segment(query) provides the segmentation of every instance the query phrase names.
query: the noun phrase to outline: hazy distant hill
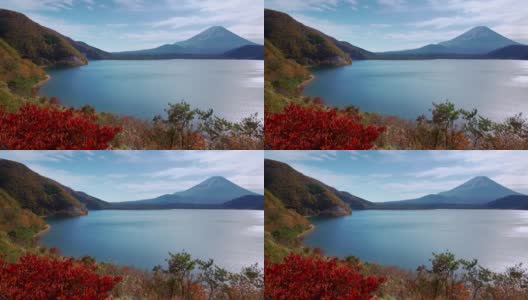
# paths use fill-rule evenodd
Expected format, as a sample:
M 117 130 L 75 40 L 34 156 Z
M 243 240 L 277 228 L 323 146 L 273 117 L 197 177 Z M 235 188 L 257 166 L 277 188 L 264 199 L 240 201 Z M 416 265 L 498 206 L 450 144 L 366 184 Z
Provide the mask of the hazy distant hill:
M 131 51 L 112 53 L 116 56 L 151 55 L 162 55 L 185 54 L 208 55 L 222 55 L 228 51 L 249 45 L 256 45 L 256 44 L 235 34 L 223 27 L 219 26 L 214 26 L 185 41 L 177 42 L 173 44 L 168 44 L 152 49 L 133 51 Z
M 491 52 L 487 55 L 491 58 L 502 59 L 517 59 L 528 60 L 528 45 L 511 45 Z
M 239 59 L 244 59 L 263 60 L 264 58 L 264 46 L 260 45 L 248 45 L 225 52 L 224 56 L 228 58 Z
M 528 195 L 510 195 L 512 196 L 507 196 L 503 198 L 498 199 L 487 204 L 489 205 L 486 205 L 490 208 L 497 209 L 511 209 L 528 210 Z
M 470 55 L 485 55 L 492 51 L 512 45 L 518 45 L 520 44 L 503 36 L 485 26 L 478 26 L 462 34 L 451 40 L 436 44 L 432 44 L 416 49 L 378 53 L 380 55 L 445 55 L 449 54 Z
M 259 210 L 263 210 L 264 208 L 264 196 L 260 195 L 246 195 L 226 202 L 222 204 L 222 207 L 228 209 L 244 209 Z
M 102 50 L 95 47 L 89 45 L 81 41 L 75 41 L 72 39 L 68 37 L 64 37 L 69 43 L 88 59 L 91 60 L 97 60 L 110 59 L 111 57 L 111 53 Z
M 83 65 L 87 63 L 87 59 L 76 49 L 60 34 L 52 30 L 35 23 L 24 15 L 16 12 L 3 9 L 0 9 L 0 38 L 4 39 L 10 46 L 17 50 L 22 57 L 32 60 L 35 64 L 42 65 L 70 65 L 72 66 Z
M 111 203 L 102 200 L 87 194 L 83 192 L 73 190 L 73 189 L 61 185 L 63 189 L 69 193 L 85 206 L 88 210 L 101 210 L 110 208 L 111 204 Z

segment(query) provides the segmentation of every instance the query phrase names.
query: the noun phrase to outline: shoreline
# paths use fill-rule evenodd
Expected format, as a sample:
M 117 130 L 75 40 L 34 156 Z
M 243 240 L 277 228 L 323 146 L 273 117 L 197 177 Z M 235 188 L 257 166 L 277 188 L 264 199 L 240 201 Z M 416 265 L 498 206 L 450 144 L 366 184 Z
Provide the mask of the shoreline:
M 34 88 L 39 88 L 46 84 L 50 79 L 51 81 L 51 76 L 48 74 L 47 73 L 45 79 L 42 80 L 36 83 L 33 87 Z
M 298 239 L 302 239 L 307 235 L 315 230 L 315 225 L 311 224 L 310 224 L 309 228 L 306 230 L 298 234 L 296 238 Z
M 51 225 L 47 224 L 46 224 L 44 229 L 43 229 L 35 234 L 35 237 L 39 237 L 44 234 L 48 232 L 51 228 Z
M 304 88 L 312 82 L 316 78 L 315 75 L 311 74 L 310 73 L 310 78 L 300 83 L 297 87 L 298 89 L 303 88 Z

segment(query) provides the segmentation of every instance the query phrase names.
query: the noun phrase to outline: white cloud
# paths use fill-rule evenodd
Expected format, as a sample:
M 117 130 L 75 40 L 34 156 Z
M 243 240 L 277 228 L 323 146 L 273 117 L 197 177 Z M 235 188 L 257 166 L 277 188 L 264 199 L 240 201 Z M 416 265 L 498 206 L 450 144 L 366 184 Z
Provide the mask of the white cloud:
M 278 150 L 273 151 L 266 151 L 265 156 L 270 159 L 273 159 L 281 161 L 322 161 L 330 159 L 332 160 L 336 159 L 337 155 L 337 151 L 325 150 L 327 151 L 309 151 L 311 150 L 303 151 L 296 151 Z M 352 157 L 354 152 L 350 152 Z
M 140 10 L 144 8 L 145 8 L 146 3 L 142 0 L 113 0 L 115 4 L 123 8 L 131 10 Z
M 340 4 L 346 5 L 354 10 L 357 10 L 358 1 L 354 0 L 290 0 L 286 1 L 282 0 L 266 0 L 266 6 L 272 8 L 285 11 L 319 11 L 336 10 Z
M 487 176 L 505 186 L 516 189 L 520 192 L 527 193 L 528 191 L 528 154 L 523 151 L 432 151 L 430 155 L 432 160 L 439 162 L 443 165 L 419 172 L 408 173 L 408 175 L 418 178 L 423 178 L 431 181 L 458 178 L 463 178 L 467 180 L 475 176 Z
M 185 29 L 193 28 L 194 31 L 198 26 L 202 30 L 208 27 L 218 25 L 223 26 L 232 31 L 244 37 L 260 43 L 263 42 L 264 23 L 263 0 L 255 0 L 251 1 L 243 0 L 225 0 L 221 1 L 215 0 L 167 0 L 167 4 L 169 8 L 178 13 L 178 16 L 156 21 L 149 24 L 152 28 L 161 28 L 162 30 Z M 178 39 L 183 41 L 183 38 Z
M 515 0 L 491 0 L 483 1 L 449 0 L 445 1 L 435 0 L 429 0 L 431 7 L 436 11 L 448 15 L 414 23 L 413 25 L 417 27 L 428 27 L 440 29 L 455 27 L 465 27 L 467 28 L 481 25 L 488 26 L 502 34 L 522 42 L 528 42 L 528 12 L 528 2 Z
M 73 4 L 73 0 L 3 0 L 0 7 L 21 11 L 35 11 L 39 10 L 54 11 L 67 10 L 72 8 Z
M 77 40 L 85 40 L 90 37 L 94 36 L 94 32 L 97 28 L 97 26 L 93 25 L 78 23 L 71 23 L 59 18 L 51 17 L 38 13 L 27 13 L 26 15 L 32 20 L 37 23 L 58 32 L 63 35 L 73 38 Z
M 403 9 L 407 3 L 406 0 L 377 0 L 378 4 L 393 9 Z

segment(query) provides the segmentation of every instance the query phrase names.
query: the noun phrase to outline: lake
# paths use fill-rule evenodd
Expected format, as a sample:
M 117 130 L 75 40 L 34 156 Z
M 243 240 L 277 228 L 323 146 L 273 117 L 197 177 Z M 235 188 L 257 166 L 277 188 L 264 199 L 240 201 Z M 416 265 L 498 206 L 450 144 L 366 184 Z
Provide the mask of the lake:
M 501 121 L 520 112 L 528 114 L 528 61 L 500 60 L 463 60 L 373 61 L 354 61 L 352 65 L 335 68 L 315 68 L 311 70 L 316 78 L 305 90 L 305 94 L 313 96 L 321 96 L 327 104 L 340 107 L 357 106 L 363 111 L 394 115 L 413 120 L 421 114 L 430 115 L 429 110 L 432 106 L 432 102 L 443 102 L 447 99 L 456 104 L 458 108 L 478 109 L 481 115 L 496 121 Z
M 53 78 L 39 90 L 42 95 L 59 97 L 62 104 L 79 108 L 85 105 L 90 105 L 101 111 L 149 119 L 159 114 L 163 114 L 168 102 L 175 103 L 185 100 L 194 108 L 206 109 L 213 108 L 216 115 L 235 122 L 257 112 L 262 118 L 263 114 L 264 61 L 236 60 L 179 60 L 91 61 L 86 67 L 46 69 Z
M 458 258 L 477 258 L 481 265 L 497 271 L 504 271 L 506 267 L 522 262 L 528 264 L 528 211 L 498 210 L 433 210 L 411 211 L 355 211 L 350 216 L 335 218 L 311 218 L 316 228 L 312 233 L 305 237 L 305 245 L 322 248 L 326 254 L 341 257 L 352 255 L 366 261 L 412 269 L 422 264 L 428 264 L 433 252 L 442 252 L 449 249 Z
M 166 210 L 120 211 L 109 210 L 107 211 L 90 211 L 88 216 L 69 218 L 50 218 L 46 221 L 52 226 L 50 231 L 41 237 L 41 243 L 46 246 L 58 248 L 63 255 L 78 257 L 89 255 L 103 261 L 149 269 L 159 264 L 164 265 L 169 252 L 176 253 L 183 250 L 187 251 L 195 258 L 207 259 L 213 258 L 216 264 L 229 270 L 239 272 L 242 267 L 257 263 L 263 268 L 264 254 L 263 255 L 264 211 L 217 210 Z

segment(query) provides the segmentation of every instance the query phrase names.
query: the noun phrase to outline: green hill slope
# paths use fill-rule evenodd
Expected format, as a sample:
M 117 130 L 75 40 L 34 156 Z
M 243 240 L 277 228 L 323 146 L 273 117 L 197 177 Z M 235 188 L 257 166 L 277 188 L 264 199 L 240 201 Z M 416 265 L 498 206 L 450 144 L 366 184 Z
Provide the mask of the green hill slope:
M 282 201 L 286 208 L 294 209 L 297 213 L 306 216 L 328 215 L 333 216 L 346 215 L 351 213 L 350 206 L 346 203 L 329 187 L 317 180 L 306 176 L 284 163 L 267 159 L 265 161 L 265 188 Z
M 9 89 L 18 94 L 27 95 L 30 93 L 32 88 L 36 83 L 45 78 L 46 74 L 42 69 L 34 64 L 29 60 L 21 58 L 17 51 L 14 49 L 2 39 L 0 37 L 0 82 L 5 82 Z M 0 91 L 0 105 L 5 105 L 10 108 L 9 98 L 11 98 L 9 93 Z
M 0 38 L 2 38 L 17 51 L 24 58 L 29 59 L 38 65 L 44 65 L 49 66 L 60 65 L 75 66 L 87 64 L 87 59 L 77 50 L 60 34 L 52 30 L 35 23 L 24 15 L 16 12 L 3 9 L 0 9 Z
M 54 181 L 39 175 L 22 164 L 7 160 L 0 160 L 0 188 L 23 209 L 28 209 L 33 213 L 40 216 L 63 215 L 83 215 L 87 213 L 86 207 L 65 190 L 61 185 Z
M 310 223 L 306 218 L 300 215 L 292 209 L 287 209 L 284 205 L 281 200 L 276 197 L 269 191 L 265 189 L 264 201 L 265 219 L 264 223 L 265 229 L 265 251 L 267 258 L 273 261 L 278 261 L 296 247 L 299 241 L 298 235 L 310 228 Z
M 310 77 L 309 71 L 292 59 L 286 59 L 281 51 L 276 47 L 275 47 L 271 41 L 267 40 L 265 42 L 265 81 L 270 83 L 279 93 L 293 95 L 296 91 L 298 85 Z
M 306 26 L 295 20 L 285 13 L 267 9 L 265 11 L 265 38 L 282 51 L 285 57 L 293 59 L 300 64 L 309 66 L 322 65 L 343 65 L 351 63 L 350 56 L 338 47 L 334 43 L 328 36 L 312 28 Z

